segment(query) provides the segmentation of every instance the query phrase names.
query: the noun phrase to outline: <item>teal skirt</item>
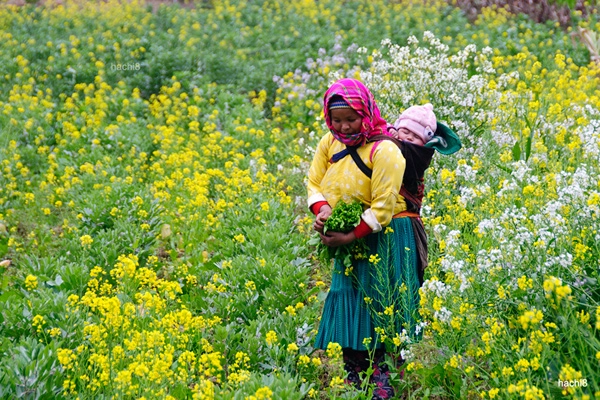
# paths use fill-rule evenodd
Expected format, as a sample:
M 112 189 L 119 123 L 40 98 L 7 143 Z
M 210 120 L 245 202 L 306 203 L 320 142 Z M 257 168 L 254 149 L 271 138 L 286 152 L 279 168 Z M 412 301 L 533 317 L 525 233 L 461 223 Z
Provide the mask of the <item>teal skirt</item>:
M 382 337 L 392 339 L 406 329 L 406 334 L 414 340 L 415 334 L 415 326 L 418 318 L 419 292 L 420 285 L 417 269 L 417 253 L 413 229 L 410 218 L 394 218 L 388 227 L 377 233 L 368 235 L 366 239 L 370 254 L 365 259 L 355 260 L 351 271 L 346 270 L 341 260 L 335 260 L 330 290 L 325 301 L 315 345 L 316 348 L 326 349 L 329 343 L 334 342 L 345 348 L 360 350 L 383 347 Z

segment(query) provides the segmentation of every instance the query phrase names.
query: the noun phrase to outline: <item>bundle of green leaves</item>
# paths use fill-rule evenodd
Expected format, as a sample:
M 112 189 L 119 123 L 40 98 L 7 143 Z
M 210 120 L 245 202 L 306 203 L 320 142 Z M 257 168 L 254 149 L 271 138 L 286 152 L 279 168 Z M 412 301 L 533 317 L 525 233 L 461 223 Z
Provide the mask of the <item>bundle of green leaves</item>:
M 327 264 L 333 259 L 341 259 L 348 273 L 352 266 L 352 259 L 358 259 L 365 258 L 368 252 L 368 247 L 364 239 L 358 239 L 346 245 L 335 247 L 330 247 L 322 243 L 319 236 L 315 236 L 310 240 L 309 244 L 316 246 L 319 257 L 322 263 Z M 339 201 L 332 210 L 332 213 L 325 223 L 324 233 L 330 232 L 341 232 L 346 233 L 351 231 L 360 223 L 363 210 L 361 203 L 355 201 L 350 203 Z

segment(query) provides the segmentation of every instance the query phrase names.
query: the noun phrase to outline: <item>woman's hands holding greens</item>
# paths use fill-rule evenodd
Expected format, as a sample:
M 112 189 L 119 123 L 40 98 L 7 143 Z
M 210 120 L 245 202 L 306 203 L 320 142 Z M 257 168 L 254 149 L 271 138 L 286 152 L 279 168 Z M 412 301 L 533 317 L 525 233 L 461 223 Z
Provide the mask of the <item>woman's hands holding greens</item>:
M 321 241 L 324 244 L 330 247 L 337 247 L 349 244 L 357 239 L 353 231 L 347 232 L 347 233 L 331 231 L 328 231 L 327 234 L 320 233 Z
M 328 218 L 331 216 L 332 212 L 332 208 L 328 205 L 323 205 L 320 209 L 318 215 L 317 213 L 315 221 L 313 225 L 314 230 L 315 230 L 321 234 L 325 233 L 324 232 L 325 224 Z

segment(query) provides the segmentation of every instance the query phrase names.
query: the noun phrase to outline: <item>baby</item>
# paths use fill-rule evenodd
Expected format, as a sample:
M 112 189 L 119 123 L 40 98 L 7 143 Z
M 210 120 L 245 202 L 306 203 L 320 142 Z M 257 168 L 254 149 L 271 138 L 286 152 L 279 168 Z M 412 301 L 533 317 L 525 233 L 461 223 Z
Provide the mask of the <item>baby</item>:
M 418 145 L 423 146 L 432 139 L 435 133 L 437 122 L 436 117 L 433 111 L 433 105 L 429 103 L 422 106 L 411 106 L 402 113 L 393 125 L 388 127 L 388 131 L 390 135 L 397 139 L 409 142 Z

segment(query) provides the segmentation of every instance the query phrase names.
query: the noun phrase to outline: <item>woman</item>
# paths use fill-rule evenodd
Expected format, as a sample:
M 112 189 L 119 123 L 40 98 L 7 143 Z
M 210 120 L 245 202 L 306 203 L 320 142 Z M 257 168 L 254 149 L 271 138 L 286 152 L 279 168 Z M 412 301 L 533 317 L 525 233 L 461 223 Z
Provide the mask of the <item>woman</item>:
M 399 148 L 392 141 L 368 142 L 372 136 L 387 134 L 387 122 L 382 119 L 371 92 L 360 82 L 353 79 L 343 79 L 334 83 L 326 92 L 324 98 L 325 119 L 330 131 L 319 142 L 308 176 L 308 205 L 316 217 L 314 229 L 320 233 L 322 242 L 331 247 L 346 245 L 364 237 L 370 249 L 370 258 L 353 261 L 353 273 L 345 275 L 342 260 L 335 260 L 331 287 L 325 303 L 315 347 L 325 349 L 330 342 L 342 345 L 346 370 L 350 381 L 359 383 L 359 372 L 369 367 L 368 349 L 378 349 L 375 357 L 381 359 L 383 354 L 382 335 L 393 337 L 405 329 L 409 332 L 414 330 L 419 284 L 414 234 L 404 198 L 400 194 L 405 166 L 405 160 Z M 359 225 L 349 233 L 331 232 L 323 233 L 324 224 L 338 201 L 360 201 L 364 210 Z M 388 398 L 393 392 L 387 381 L 387 377 L 376 365 L 373 378 L 379 380 L 376 398 Z M 363 164 L 373 172 L 369 178 L 359 165 Z M 363 161 L 357 164 L 356 157 Z

